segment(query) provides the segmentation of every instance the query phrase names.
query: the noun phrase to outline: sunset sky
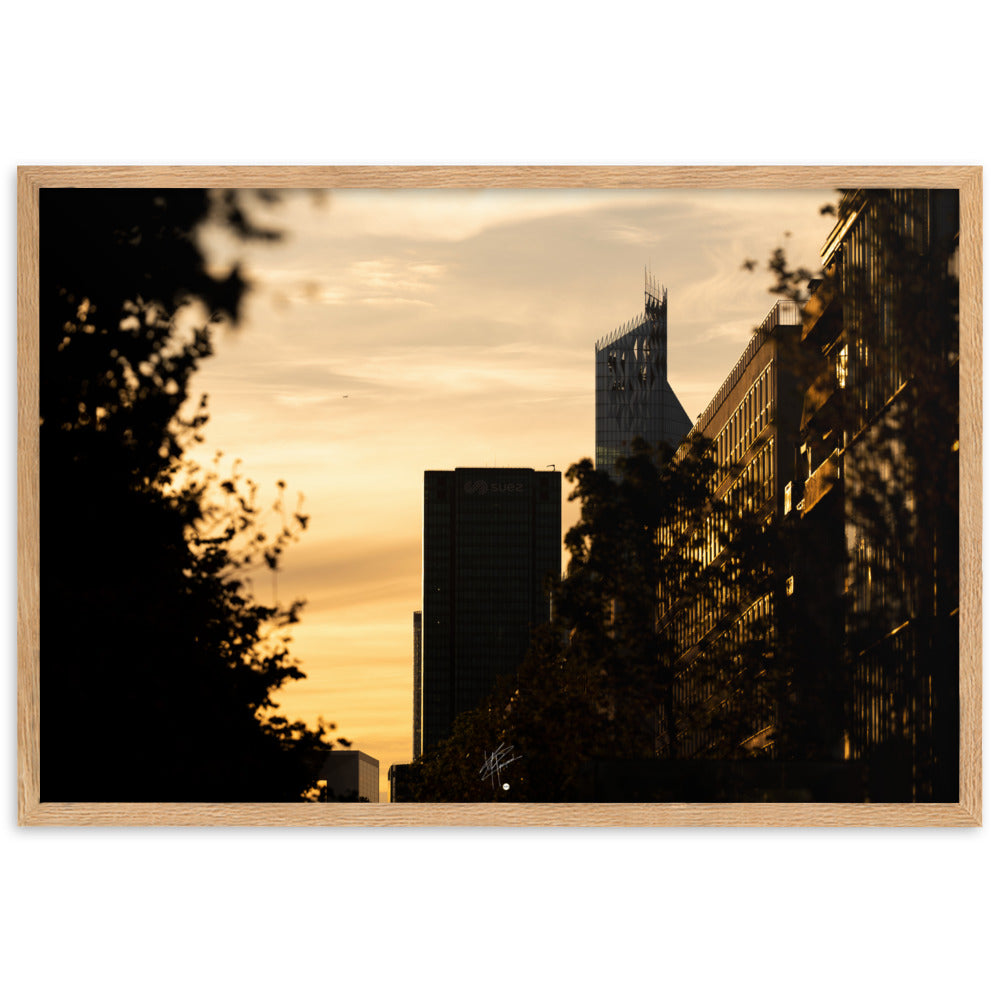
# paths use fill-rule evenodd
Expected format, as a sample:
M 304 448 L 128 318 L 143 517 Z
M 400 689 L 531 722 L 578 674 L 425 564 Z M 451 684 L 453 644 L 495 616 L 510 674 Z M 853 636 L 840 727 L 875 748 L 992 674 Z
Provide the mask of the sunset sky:
M 794 263 L 814 267 L 831 221 L 817 210 L 836 196 L 830 191 L 424 191 L 294 192 L 256 214 L 286 233 L 278 244 L 239 244 L 212 230 L 203 242 L 216 266 L 238 259 L 253 285 L 240 329 L 216 336 L 216 353 L 193 379 L 192 398 L 207 392 L 211 417 L 200 459 L 224 452 L 224 470 L 235 460 L 268 498 L 283 479 L 292 508 L 301 492 L 310 527 L 287 553 L 275 584 L 280 601 L 308 600 L 291 646 L 308 678 L 286 686 L 281 709 L 292 717 L 336 722 L 337 734 L 380 761 L 381 801 L 388 801 L 387 767 L 412 759 L 412 613 L 420 608 L 423 470 L 478 465 L 565 469 L 594 450 L 594 342 L 643 310 L 643 268 L 668 289 L 668 380 L 693 421 L 712 396 L 773 304 L 765 265 L 773 247 L 784 244 Z M 256 596 L 271 601 L 275 581 L 261 580 Z M 576 518 L 572 505 L 564 503 L 563 533 Z M 740 268 L 747 257 L 761 262 L 753 274 Z

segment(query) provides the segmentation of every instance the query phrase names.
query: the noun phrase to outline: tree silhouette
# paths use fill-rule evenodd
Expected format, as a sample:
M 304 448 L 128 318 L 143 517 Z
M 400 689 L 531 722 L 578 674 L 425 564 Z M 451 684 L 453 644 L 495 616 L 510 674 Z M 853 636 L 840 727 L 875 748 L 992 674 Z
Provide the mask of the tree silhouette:
M 238 322 L 246 283 L 235 266 L 225 275 L 212 275 L 197 243 L 198 228 L 214 220 L 247 239 L 276 239 L 277 233 L 253 225 L 242 193 L 178 189 L 43 189 L 40 194 L 41 791 L 44 801 L 260 801 L 297 799 L 311 788 L 321 754 L 328 749 L 328 726 L 311 727 L 276 716 L 273 696 L 284 683 L 303 676 L 288 647 L 288 631 L 302 606 L 274 607 L 255 602 L 243 579 L 256 564 L 275 565 L 283 547 L 305 527 L 305 515 L 287 513 L 276 538 L 264 534 L 255 486 L 241 475 L 199 470 L 183 456 L 208 419 L 205 397 L 187 417 L 181 411 L 197 364 L 211 354 L 211 324 L 224 317 Z

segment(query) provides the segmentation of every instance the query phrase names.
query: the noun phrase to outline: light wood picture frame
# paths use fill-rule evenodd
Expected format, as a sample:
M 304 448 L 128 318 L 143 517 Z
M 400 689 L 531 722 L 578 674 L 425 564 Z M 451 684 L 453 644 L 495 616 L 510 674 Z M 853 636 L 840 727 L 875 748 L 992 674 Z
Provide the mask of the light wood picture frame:
M 18 470 L 18 625 L 17 646 L 18 820 L 21 825 L 98 826 L 588 826 L 875 827 L 980 826 L 982 822 L 982 422 L 983 273 L 982 168 L 977 166 L 708 167 L 612 166 L 97 167 L 25 166 L 18 169 L 17 303 L 18 313 Z M 955 803 L 858 804 L 810 803 L 421 804 L 313 803 L 291 804 L 99 803 L 43 802 L 40 798 L 40 653 L 43 642 L 39 620 L 39 191 L 45 187 L 322 188 L 568 188 L 649 189 L 662 188 L 821 189 L 865 187 L 900 188 L 955 188 L 959 191 L 960 485 L 960 559 L 959 800 Z

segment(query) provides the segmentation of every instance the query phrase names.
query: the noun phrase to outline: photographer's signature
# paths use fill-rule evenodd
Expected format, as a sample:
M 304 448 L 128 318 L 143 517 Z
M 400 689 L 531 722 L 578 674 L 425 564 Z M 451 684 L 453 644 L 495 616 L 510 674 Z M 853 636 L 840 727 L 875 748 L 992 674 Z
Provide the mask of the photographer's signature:
M 502 743 L 490 754 L 484 753 L 484 763 L 479 772 L 481 780 L 491 779 L 492 787 L 496 787 L 501 771 L 516 761 L 523 758 L 519 756 L 511 756 L 514 751 L 513 746 Z M 509 788 L 509 784 L 503 784 L 504 791 Z

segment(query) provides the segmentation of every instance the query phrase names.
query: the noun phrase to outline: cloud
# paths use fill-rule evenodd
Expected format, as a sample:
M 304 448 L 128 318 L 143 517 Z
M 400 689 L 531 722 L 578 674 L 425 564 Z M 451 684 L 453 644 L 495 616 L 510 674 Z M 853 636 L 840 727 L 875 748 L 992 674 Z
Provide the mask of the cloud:
M 292 394 L 275 393 L 271 398 L 280 405 L 297 408 L 314 406 L 321 403 L 326 403 L 335 398 L 341 398 L 332 393 L 304 393 L 299 391 Z
M 659 192 L 568 189 L 564 190 L 471 189 L 467 190 L 373 191 L 334 192 L 328 201 L 330 227 L 347 238 L 375 235 L 385 238 L 418 242 L 464 242 L 494 228 L 517 226 L 531 221 L 591 211 L 603 205 L 647 204 L 661 196 Z
M 401 257 L 385 256 L 378 258 L 346 261 L 335 270 L 335 278 L 318 260 L 310 266 L 283 266 L 273 263 L 257 263 L 245 268 L 255 295 L 264 297 L 280 308 L 303 304 L 340 307 L 356 304 L 430 305 L 429 300 L 416 296 L 430 294 L 447 273 L 446 264 L 424 260 L 409 260 Z
M 370 296 L 357 300 L 362 304 L 380 308 L 387 307 L 396 307 L 403 308 L 413 306 L 420 308 L 429 308 L 433 305 L 430 301 L 399 296 Z
M 381 544 L 369 535 L 362 541 L 341 537 L 324 540 L 318 544 L 306 545 L 308 534 L 303 536 L 302 551 L 283 585 L 291 591 L 308 595 L 310 614 L 322 612 L 352 609 L 365 604 L 389 602 L 407 596 L 413 601 L 413 577 L 420 572 L 422 545 L 420 536 Z
M 617 225 L 609 228 L 606 232 L 607 238 L 613 241 L 629 244 L 650 246 L 658 242 L 661 236 L 659 231 L 644 227 L 633 225 Z

